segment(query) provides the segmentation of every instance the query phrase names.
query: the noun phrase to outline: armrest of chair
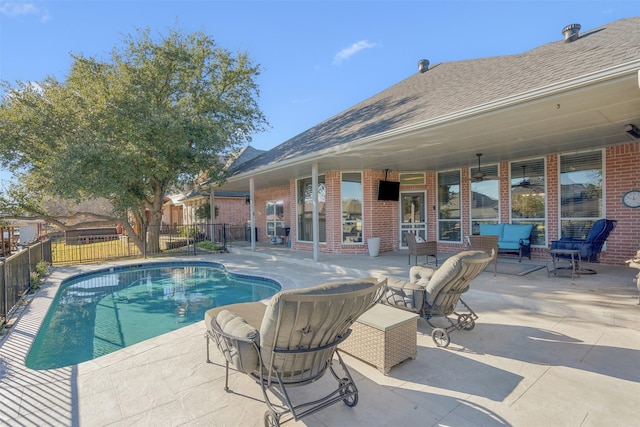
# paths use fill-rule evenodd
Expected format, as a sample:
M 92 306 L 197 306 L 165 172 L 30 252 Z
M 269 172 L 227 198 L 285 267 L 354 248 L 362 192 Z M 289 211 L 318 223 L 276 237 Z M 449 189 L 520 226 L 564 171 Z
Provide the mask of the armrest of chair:
M 577 250 L 581 250 L 584 246 L 585 241 L 577 239 L 562 239 L 556 240 L 551 242 L 551 249 L 564 249 Z
M 214 340 L 227 361 L 241 371 L 248 373 L 252 372 L 258 369 L 260 365 L 259 346 L 259 331 L 255 328 L 251 326 L 241 317 L 227 310 L 221 310 L 211 322 L 210 328 L 208 328 L 208 333 Z
M 424 301 L 425 287 L 419 284 L 414 283 L 388 277 L 381 301 L 384 304 L 390 305 L 409 310 L 418 312 L 422 307 Z

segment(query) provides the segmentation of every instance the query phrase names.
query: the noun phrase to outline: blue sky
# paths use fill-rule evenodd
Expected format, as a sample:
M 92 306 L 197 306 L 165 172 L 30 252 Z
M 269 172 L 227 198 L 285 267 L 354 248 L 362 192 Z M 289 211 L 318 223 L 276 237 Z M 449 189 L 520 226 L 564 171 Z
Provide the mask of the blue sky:
M 618 19 L 640 14 L 640 2 L 636 0 L 575 1 L 453 1 L 420 0 L 408 1 L 357 0 L 329 1 L 222 1 L 156 0 L 12 1 L 0 0 L 0 78 L 9 82 L 42 80 L 50 74 L 63 81 L 71 64 L 70 52 L 108 60 L 111 49 L 120 45 L 124 35 L 135 33 L 136 28 L 149 28 L 154 32 L 166 34 L 167 28 L 179 28 L 186 32 L 202 30 L 214 38 L 218 45 L 232 51 L 245 51 L 264 69 L 258 80 L 261 92 L 259 103 L 272 127 L 266 132 L 253 136 L 252 146 L 261 149 L 269 149 L 417 72 L 417 62 L 425 57 L 431 64 L 491 56 L 521 53 L 540 45 L 562 39 L 562 27 L 578 22 L 584 31 Z M 7 173 L 0 173 L 0 179 L 7 179 Z

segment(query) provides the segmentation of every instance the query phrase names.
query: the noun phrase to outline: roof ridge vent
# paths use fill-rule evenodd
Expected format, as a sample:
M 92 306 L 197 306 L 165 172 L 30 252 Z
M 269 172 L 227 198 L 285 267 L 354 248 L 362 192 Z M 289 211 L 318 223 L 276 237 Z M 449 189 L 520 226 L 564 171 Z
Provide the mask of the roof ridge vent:
M 423 73 L 427 71 L 430 63 L 429 60 L 425 59 L 422 59 L 418 61 L 418 69 L 420 73 Z
M 581 29 L 581 25 L 579 24 L 572 24 L 565 26 L 562 31 L 562 32 L 564 36 L 564 42 L 567 43 L 572 42 L 578 39 L 579 37 L 579 30 Z

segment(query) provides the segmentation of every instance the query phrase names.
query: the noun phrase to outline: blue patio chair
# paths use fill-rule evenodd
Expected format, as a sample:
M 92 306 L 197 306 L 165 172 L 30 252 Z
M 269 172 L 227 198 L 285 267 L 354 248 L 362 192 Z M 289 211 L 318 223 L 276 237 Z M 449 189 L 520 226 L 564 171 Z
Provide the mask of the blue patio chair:
M 582 239 L 562 238 L 551 243 L 551 249 L 580 250 L 581 261 L 595 263 L 599 262 L 599 256 L 602 250 L 604 244 L 609 235 L 614 230 L 617 220 L 601 219 L 594 222 L 586 238 Z M 558 254 L 556 258 L 564 258 L 569 259 L 572 257 L 568 254 Z M 582 271 L 588 273 L 593 271 Z

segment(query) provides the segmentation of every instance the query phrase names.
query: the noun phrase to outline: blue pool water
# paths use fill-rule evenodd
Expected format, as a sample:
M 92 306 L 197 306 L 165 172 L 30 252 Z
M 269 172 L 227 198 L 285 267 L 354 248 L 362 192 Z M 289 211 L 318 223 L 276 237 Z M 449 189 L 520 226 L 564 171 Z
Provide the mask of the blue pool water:
M 280 290 L 281 286 L 276 281 L 258 277 L 229 273 L 221 264 L 206 262 L 180 262 L 176 263 L 156 263 L 118 267 L 73 277 L 62 283 L 49 311 L 26 359 L 26 366 L 32 369 L 50 369 L 68 366 L 92 359 L 202 320 L 205 312 L 210 308 L 233 303 L 257 301 L 270 297 Z

